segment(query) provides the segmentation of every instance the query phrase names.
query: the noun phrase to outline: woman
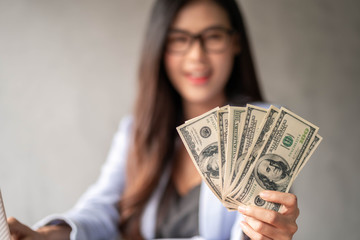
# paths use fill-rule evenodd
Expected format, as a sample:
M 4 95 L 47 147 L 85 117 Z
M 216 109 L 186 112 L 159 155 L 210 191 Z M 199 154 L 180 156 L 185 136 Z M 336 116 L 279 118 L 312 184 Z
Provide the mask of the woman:
M 206 239 L 241 239 L 243 233 L 253 239 L 291 239 L 297 228 L 296 221 L 299 213 L 295 195 L 269 191 L 260 194 L 264 200 L 280 203 L 284 206 L 279 213 L 252 206 L 239 206 L 239 212 L 228 212 L 203 183 L 190 158 L 176 133 L 176 127 L 184 121 L 197 116 L 215 107 L 230 103 L 239 105 L 262 100 L 255 73 L 245 30 L 239 10 L 234 0 L 158 0 L 155 4 L 147 31 L 139 72 L 139 89 L 133 118 L 124 120 L 115 138 L 111 152 L 98 181 L 82 198 L 72 211 L 64 215 L 51 216 L 40 223 L 41 227 L 35 232 L 23 225 L 13 218 L 9 219 L 12 234 L 19 239 L 68 239 L 70 235 L 72 239 L 114 239 L 119 231 L 124 239 L 142 239 L 201 236 Z

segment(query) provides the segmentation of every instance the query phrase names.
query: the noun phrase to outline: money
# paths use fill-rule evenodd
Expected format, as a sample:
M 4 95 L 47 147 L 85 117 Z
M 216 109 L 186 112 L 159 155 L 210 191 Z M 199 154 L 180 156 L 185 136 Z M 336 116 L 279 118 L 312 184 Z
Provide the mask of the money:
M 267 109 L 249 104 L 245 107 L 225 106 L 221 108 L 216 108 L 202 115 L 187 121 L 177 128 L 179 134 L 192 160 L 203 179 L 221 202 L 230 210 L 236 210 L 239 204 L 253 205 L 277 211 L 281 208 L 279 204 L 268 202 L 260 198 L 259 193 L 264 190 L 273 190 L 283 192 L 288 192 L 292 184 L 321 142 L 322 138 L 318 133 L 318 127 L 285 108 L 278 109 L 272 105 Z
M 221 180 L 221 185 L 220 183 L 221 191 L 223 191 L 224 185 L 225 165 L 227 148 L 228 128 L 228 111 L 227 109 L 223 109 L 218 111 L 218 116 L 217 114 L 218 120 L 218 125 L 219 129 L 218 134 L 219 134 L 218 139 L 218 147 L 220 155 L 219 164 L 219 176 Z
M 5 240 L 10 240 L 10 234 L 9 227 L 7 223 L 7 219 L 6 215 L 3 201 L 1 193 L 1 190 L 0 192 L 0 239 Z
M 253 105 L 248 104 L 246 108 L 246 113 L 245 120 L 242 126 L 241 136 L 239 146 L 237 150 L 235 165 L 232 170 L 231 177 L 231 184 L 235 184 L 236 186 L 240 179 L 236 177 L 242 174 L 238 174 L 244 161 L 248 151 L 258 133 L 259 129 L 259 125 L 261 124 L 263 119 L 267 112 L 267 110 Z M 233 185 L 231 188 L 234 189 Z
M 260 151 L 264 145 L 266 139 L 268 138 L 270 129 L 271 129 L 280 110 L 273 106 L 271 106 L 267 111 L 267 112 L 261 124 L 260 129 L 255 142 L 250 146 L 247 154 L 244 159 L 234 182 L 232 194 L 233 196 L 234 192 L 238 192 L 239 190 L 241 181 L 245 176 L 251 167 L 254 163 Z
M 319 135 L 317 134 L 314 139 L 309 148 L 304 158 L 304 161 L 300 164 L 299 168 L 296 173 L 294 178 L 295 180 L 299 173 L 310 158 L 313 153 L 319 145 L 321 142 L 323 138 Z
M 271 190 L 287 192 L 294 174 L 303 161 L 308 148 L 318 132 L 318 127 L 303 119 L 286 109 L 282 108 L 276 121 L 270 131 L 270 134 L 262 149 L 260 154 L 257 156 L 256 161 L 249 170 L 243 180 L 242 189 L 232 198 L 236 201 L 247 205 L 252 204 L 277 211 L 279 210 L 279 204 L 267 202 L 260 198 L 259 193 L 264 190 Z
M 227 151 L 226 155 L 227 161 L 225 161 L 225 162 L 224 185 L 223 190 L 228 191 L 226 190 L 230 187 L 231 181 L 231 174 L 233 171 L 233 167 L 235 167 L 236 157 L 237 159 L 237 153 L 238 147 L 240 142 L 239 139 L 241 135 L 241 125 L 245 118 L 245 108 L 241 107 L 229 107 L 228 112 L 229 110 L 229 118 L 227 147 Z
M 198 171 L 206 183 L 217 197 L 222 201 L 221 186 L 219 175 L 218 131 L 217 114 L 219 108 L 216 108 L 192 120 L 187 121 L 186 123 L 178 127 L 177 130 L 193 162 Z

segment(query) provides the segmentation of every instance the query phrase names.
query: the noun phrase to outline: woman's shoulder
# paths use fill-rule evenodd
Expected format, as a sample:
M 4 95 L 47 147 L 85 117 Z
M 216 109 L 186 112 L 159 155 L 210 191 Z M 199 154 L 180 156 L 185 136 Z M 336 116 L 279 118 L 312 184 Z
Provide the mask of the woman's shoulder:
M 118 129 L 120 130 L 125 129 L 123 130 L 127 129 L 130 129 L 133 123 L 134 119 L 132 115 L 124 115 L 126 116 L 122 117 L 118 125 Z
M 128 142 L 130 138 L 132 131 L 133 120 L 133 116 L 131 115 L 127 115 L 123 117 L 122 117 L 118 124 L 118 127 L 113 137 L 113 146 L 116 145 L 121 145 L 125 142 Z

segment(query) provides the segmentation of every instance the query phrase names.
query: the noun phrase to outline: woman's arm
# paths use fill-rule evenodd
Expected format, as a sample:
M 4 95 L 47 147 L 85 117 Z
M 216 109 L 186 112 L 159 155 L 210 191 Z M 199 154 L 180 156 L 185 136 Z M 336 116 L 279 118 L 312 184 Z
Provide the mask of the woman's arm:
M 117 207 L 119 201 L 125 184 L 125 176 L 127 155 L 131 132 L 130 133 L 132 120 L 131 118 L 125 118 L 121 123 L 118 131 L 114 137 L 111 149 L 108 156 L 107 160 L 103 166 L 99 177 L 96 183 L 85 192 L 75 206 L 75 207 L 65 214 L 49 216 L 37 223 L 33 228 L 39 230 L 35 232 L 29 228 L 16 221 L 10 219 L 11 227 L 14 232 L 25 233 L 37 238 L 18 238 L 21 239 L 42 239 L 40 236 L 47 235 L 49 239 L 54 239 L 70 229 L 70 239 L 115 239 L 118 234 L 118 224 L 120 216 Z
M 131 140 L 131 132 L 132 118 L 126 118 L 121 121 L 118 132 L 115 134 L 107 160 L 102 167 L 100 175 L 96 183 L 87 190 L 76 204 L 75 207 L 65 214 L 60 218 L 70 225 L 73 229 L 71 236 L 72 239 L 115 239 L 118 235 L 118 227 L 119 219 L 118 204 L 125 185 L 125 179 L 126 165 L 129 143 Z M 52 218 L 47 220 L 53 221 Z M 42 224 L 47 226 L 47 223 Z
M 273 239 L 280 240 L 290 240 L 298 228 L 296 220 L 299 215 L 299 209 L 297 205 L 297 197 L 293 194 L 274 191 L 264 191 L 259 195 L 266 201 L 282 204 L 279 212 L 269 210 L 254 206 L 239 206 L 239 212 L 244 215 L 244 220 L 240 224 L 244 233 L 252 239 L 256 239 L 269 240 Z

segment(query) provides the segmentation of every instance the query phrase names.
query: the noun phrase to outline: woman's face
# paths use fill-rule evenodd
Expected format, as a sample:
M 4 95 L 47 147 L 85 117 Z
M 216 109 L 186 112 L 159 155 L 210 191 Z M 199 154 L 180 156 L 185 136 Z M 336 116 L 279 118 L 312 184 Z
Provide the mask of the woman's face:
M 239 46 L 234 42 L 235 36 L 228 34 L 229 41 L 224 50 L 215 52 L 206 51 L 202 46 L 199 39 L 195 40 L 186 51 L 180 52 L 172 52 L 168 50 L 165 53 L 165 67 L 171 82 L 182 98 L 184 102 L 194 104 L 204 104 L 215 101 L 219 104 L 223 104 L 226 100 L 224 89 L 232 70 L 234 57 L 239 51 Z M 201 33 L 209 33 L 208 38 L 216 38 L 216 35 L 211 35 L 212 31 L 207 29 L 217 29 L 218 27 L 224 29 L 232 29 L 226 12 L 222 8 L 212 1 L 194 1 L 182 8 L 176 17 L 173 23 L 168 38 L 167 47 L 170 41 L 181 41 L 181 33 L 184 32 L 194 35 Z
M 272 181 L 276 181 L 280 180 L 283 172 L 281 168 L 280 167 L 275 165 L 271 165 L 270 161 L 266 160 L 264 160 L 259 164 L 258 168 L 258 172 L 263 175 L 267 177 L 268 179 Z

